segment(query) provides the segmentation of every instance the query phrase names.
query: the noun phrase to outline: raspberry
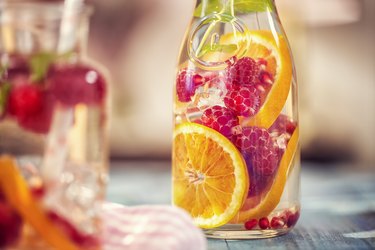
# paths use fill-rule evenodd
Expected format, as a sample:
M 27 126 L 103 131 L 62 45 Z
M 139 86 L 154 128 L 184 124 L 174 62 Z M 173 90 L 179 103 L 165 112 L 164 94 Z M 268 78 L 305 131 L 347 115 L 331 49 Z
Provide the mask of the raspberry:
M 191 71 L 187 71 L 186 68 L 179 73 L 177 78 L 176 81 L 176 88 L 177 94 L 179 101 L 184 102 L 188 102 L 190 101 L 192 96 L 195 94 L 195 90 L 205 82 L 203 77 L 200 75 Z
M 249 57 L 244 57 L 236 61 L 234 57 L 235 62 L 227 67 L 225 71 L 225 78 L 227 85 L 231 86 L 232 85 L 238 85 L 236 86 L 245 85 L 253 85 L 257 83 L 259 75 L 260 70 L 259 66 L 255 60 Z
M 252 156 L 252 161 L 254 173 L 263 176 L 268 176 L 272 175 L 275 171 L 277 169 L 280 158 L 277 148 L 273 144 L 258 147 L 254 154 Z
M 51 122 L 54 103 L 49 93 L 44 90 L 40 90 L 39 86 L 28 83 L 24 84 L 15 86 L 10 92 L 8 102 L 8 112 L 12 115 L 16 117 L 19 125 L 27 129 L 37 133 L 48 133 Z
M 259 111 L 260 105 L 260 94 L 256 87 L 252 86 L 241 86 L 237 88 L 229 89 L 225 97 L 224 98 L 224 102 L 226 106 L 234 111 L 238 115 L 249 117 L 255 115 Z
M 249 175 L 250 180 L 250 184 L 248 193 L 248 197 L 258 196 L 259 195 L 268 187 L 269 187 L 270 182 L 273 180 L 273 176 L 267 176 L 261 175 L 254 173 L 254 170 L 252 161 L 252 157 L 250 154 L 244 153 L 243 152 L 243 156 L 246 163 Z
M 55 68 L 50 72 L 48 80 L 50 87 L 51 93 L 55 96 L 57 100 L 66 105 L 73 106 L 79 103 L 92 104 L 97 104 L 103 102 L 106 91 L 106 82 L 102 75 L 96 70 L 84 65 L 70 65 L 57 68 Z
M 225 107 L 217 106 L 217 105 L 212 107 L 205 110 L 201 118 L 201 120 L 202 124 L 213 129 L 214 129 L 222 134 L 232 141 L 233 138 L 233 129 L 234 127 L 239 125 L 239 121 L 238 118 L 233 111 Z
M 273 174 L 277 168 L 280 157 L 279 151 L 274 142 L 268 131 L 262 128 L 254 127 L 244 127 L 241 134 L 237 135 L 234 140 L 234 143 L 241 152 L 248 155 L 247 163 L 251 166 L 251 172 L 256 175 L 263 176 L 269 176 Z M 260 181 L 262 184 L 265 180 L 261 179 Z
M 237 135 L 235 140 L 235 144 L 240 151 L 245 153 L 250 154 L 254 153 L 257 149 L 257 148 L 261 146 L 268 145 L 272 139 L 270 135 L 266 129 L 264 129 L 256 127 L 243 127 L 242 130 L 241 134 Z

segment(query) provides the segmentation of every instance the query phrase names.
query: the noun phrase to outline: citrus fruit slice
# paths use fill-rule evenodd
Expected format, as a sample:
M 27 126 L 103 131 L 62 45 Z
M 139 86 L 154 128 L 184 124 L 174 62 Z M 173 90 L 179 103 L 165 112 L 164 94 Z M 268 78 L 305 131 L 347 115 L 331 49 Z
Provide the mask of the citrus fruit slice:
M 297 127 L 293 133 L 287 146 L 285 153 L 284 153 L 280 162 L 279 167 L 274 180 L 270 188 L 268 188 L 261 194 L 257 196 L 247 198 L 243 206 L 240 211 L 231 222 L 235 223 L 244 222 L 250 219 L 258 219 L 262 217 L 267 217 L 276 207 L 278 205 L 284 189 L 287 178 L 292 169 L 291 170 L 293 159 L 298 147 L 299 137 L 299 127 Z
M 265 70 L 271 74 L 274 80 L 271 88 L 263 101 L 263 104 L 257 114 L 251 117 L 242 119 L 241 123 L 248 126 L 254 126 L 268 128 L 272 125 L 282 110 L 287 99 L 291 85 L 292 75 L 292 64 L 287 41 L 281 34 L 275 34 L 270 31 L 262 30 L 257 31 L 248 31 L 248 35 L 250 42 L 245 56 L 253 58 L 266 60 L 266 68 Z M 221 43 L 226 44 L 236 44 L 236 37 L 230 33 L 221 37 Z
M 53 225 L 43 210 L 34 199 L 30 191 L 26 182 L 18 170 L 15 160 L 9 156 L 0 156 L 0 187 L 4 194 L 7 202 L 20 214 L 24 221 L 28 223 L 50 244 L 57 249 L 66 250 L 77 250 L 81 248 L 74 245 L 58 228 Z
M 174 133 L 174 139 L 172 171 L 173 181 L 173 203 L 178 206 L 186 210 L 193 217 L 195 224 L 202 228 L 211 228 L 218 227 L 227 223 L 238 213 L 247 195 L 249 184 L 249 180 L 246 165 L 240 153 L 234 145 L 224 136 L 212 129 L 199 124 L 186 122 L 176 126 Z

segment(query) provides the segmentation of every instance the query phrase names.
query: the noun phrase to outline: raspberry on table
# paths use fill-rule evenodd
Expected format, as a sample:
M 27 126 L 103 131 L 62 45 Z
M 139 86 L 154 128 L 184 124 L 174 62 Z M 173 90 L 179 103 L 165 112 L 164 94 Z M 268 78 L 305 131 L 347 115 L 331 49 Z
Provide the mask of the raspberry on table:
M 214 129 L 222 134 L 232 141 L 233 138 L 233 128 L 239 125 L 239 121 L 238 118 L 235 113 L 231 110 L 225 107 L 219 106 L 216 105 L 205 110 L 201 118 L 200 122 L 204 125 L 213 129 Z
M 195 94 L 195 90 L 205 82 L 205 79 L 199 74 L 189 70 L 185 69 L 181 71 L 180 71 L 177 77 L 176 82 L 176 88 L 178 99 L 181 102 L 187 102 L 191 101 L 191 97 Z
M 260 107 L 260 93 L 256 87 L 252 86 L 242 86 L 233 89 L 229 89 L 225 97 L 224 98 L 224 102 L 227 107 L 232 110 L 238 115 L 244 116 L 246 117 L 250 117 L 254 115 L 259 111 Z

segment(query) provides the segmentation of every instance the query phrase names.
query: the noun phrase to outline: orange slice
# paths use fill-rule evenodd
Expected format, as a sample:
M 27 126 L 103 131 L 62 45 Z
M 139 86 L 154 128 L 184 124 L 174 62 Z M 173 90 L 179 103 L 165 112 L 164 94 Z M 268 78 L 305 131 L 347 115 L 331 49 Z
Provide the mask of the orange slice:
M 29 224 L 50 244 L 57 249 L 66 250 L 77 250 L 81 248 L 76 246 L 57 228 L 53 225 L 43 210 L 35 200 L 34 200 L 26 182 L 20 173 L 13 158 L 9 156 L 0 156 L 0 187 L 4 193 L 7 201 L 21 216 Z
M 284 189 L 287 178 L 292 169 L 291 169 L 294 156 L 298 148 L 299 136 L 299 128 L 297 127 L 293 133 L 288 143 L 285 153 L 284 153 L 279 165 L 279 168 L 275 177 L 274 181 L 269 189 L 262 194 L 256 197 L 251 197 L 247 198 L 243 206 L 237 216 L 231 221 L 235 223 L 244 222 L 250 219 L 265 217 L 269 215 L 276 207 L 279 203 Z
M 174 133 L 174 139 L 172 171 L 173 181 L 173 203 L 178 206 L 186 210 L 193 217 L 195 224 L 203 228 L 211 228 L 218 227 L 227 223 L 238 213 L 247 195 L 249 186 L 249 180 L 246 165 L 240 153 L 234 145 L 225 137 L 213 129 L 194 123 L 187 122 L 176 126 Z
M 265 30 L 260 30 L 256 31 L 248 31 L 248 36 L 250 40 L 249 46 L 245 56 L 253 58 L 264 58 L 267 62 L 266 70 L 274 76 L 274 82 L 260 110 L 255 116 L 241 119 L 243 125 L 269 128 L 274 122 L 282 110 L 286 102 L 290 90 L 292 77 L 292 63 L 287 40 L 282 35 Z M 235 36 L 232 34 L 227 34 L 221 37 L 221 42 L 224 44 L 236 44 Z

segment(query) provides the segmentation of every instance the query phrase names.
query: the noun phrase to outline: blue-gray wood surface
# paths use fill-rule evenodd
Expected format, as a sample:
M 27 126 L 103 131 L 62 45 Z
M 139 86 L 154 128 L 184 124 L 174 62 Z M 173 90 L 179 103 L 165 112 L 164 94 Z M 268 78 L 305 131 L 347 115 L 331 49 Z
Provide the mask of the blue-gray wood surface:
M 231 241 L 208 239 L 208 250 L 268 249 L 272 250 L 283 249 L 375 249 L 375 166 L 366 171 L 358 171 L 354 166 L 342 168 L 328 165 L 324 166 L 306 163 L 302 165 L 302 178 L 301 182 L 302 190 L 302 210 L 301 217 L 295 229 L 286 235 L 270 239 Z M 127 161 L 112 161 L 110 175 L 111 180 L 107 192 L 107 200 L 126 205 L 155 204 L 170 204 L 171 190 L 170 161 Z

